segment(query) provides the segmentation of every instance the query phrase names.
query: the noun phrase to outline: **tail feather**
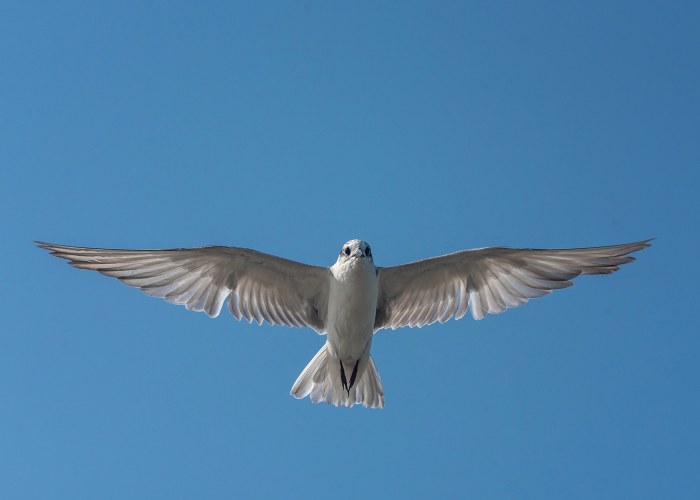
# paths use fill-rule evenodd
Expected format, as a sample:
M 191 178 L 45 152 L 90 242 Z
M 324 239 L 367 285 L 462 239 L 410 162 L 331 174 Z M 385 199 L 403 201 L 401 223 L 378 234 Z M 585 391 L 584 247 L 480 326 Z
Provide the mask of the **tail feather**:
M 297 379 L 291 390 L 291 395 L 298 399 L 309 396 L 314 403 L 323 402 L 337 406 L 343 406 L 350 407 L 357 403 L 370 408 L 382 408 L 384 404 L 383 387 L 373 360 L 370 355 L 363 364 L 361 361 L 358 370 L 358 379 L 348 393 L 342 386 L 340 378 L 340 362 L 328 353 L 328 344 L 325 344 L 308 364 Z
M 356 396 L 356 402 L 370 408 L 383 408 L 384 404 L 383 388 L 381 382 L 376 366 L 371 356 L 369 356 L 367 365 L 359 381 L 354 388 Z

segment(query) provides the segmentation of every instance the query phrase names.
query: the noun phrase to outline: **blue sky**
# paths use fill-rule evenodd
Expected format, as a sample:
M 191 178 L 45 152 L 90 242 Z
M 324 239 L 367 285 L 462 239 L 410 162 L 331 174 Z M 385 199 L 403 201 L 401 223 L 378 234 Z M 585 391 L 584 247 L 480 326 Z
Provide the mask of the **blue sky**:
M 696 296 L 700 165 L 700 9 L 697 2 L 191 2 L 6 2 L 0 5 L 0 144 L 2 221 L 5 265 L 0 296 L 5 307 L 0 332 L 0 498 L 371 498 L 392 495 L 407 498 L 699 498 L 699 325 L 694 309 Z M 35 239 L 85 246 L 159 248 L 220 244 L 248 247 L 313 264 L 332 265 L 343 242 L 356 237 L 370 242 L 377 265 L 393 265 L 461 249 L 481 246 L 564 247 L 620 243 L 657 236 L 657 241 L 614 276 L 581 278 L 577 285 L 498 316 L 377 334 L 372 349 L 387 395 L 385 410 L 342 409 L 295 400 L 288 393 L 293 381 L 325 340 L 311 331 L 237 323 L 227 313 L 214 320 L 152 298 L 99 275 L 73 269 L 32 246 Z

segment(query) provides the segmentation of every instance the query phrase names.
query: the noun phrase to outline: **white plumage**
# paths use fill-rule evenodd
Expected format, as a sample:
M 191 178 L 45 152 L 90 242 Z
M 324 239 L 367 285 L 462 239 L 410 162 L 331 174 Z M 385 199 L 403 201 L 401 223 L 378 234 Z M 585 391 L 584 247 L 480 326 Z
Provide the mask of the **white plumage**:
M 290 393 L 299 399 L 308 396 L 314 401 L 349 406 L 358 403 L 368 407 L 384 407 L 383 388 L 370 353 L 373 332 L 385 328 L 416 327 L 463 317 L 468 309 L 477 320 L 572 284 L 571 279 L 583 274 L 608 274 L 634 259 L 628 254 L 647 248 L 650 240 L 614 246 L 556 250 L 518 249 L 499 247 L 463 251 L 394 267 L 380 268 L 375 266 L 369 245 L 361 240 L 351 240 L 343 246 L 335 264 L 329 268 L 308 265 L 247 249 L 221 246 L 166 250 L 119 250 L 76 247 L 37 242 L 40 247 L 82 269 L 94 270 L 141 289 L 144 293 L 217 317 L 226 301 L 234 318 L 280 325 L 310 327 L 320 334 L 327 333 L 326 343 L 297 379 Z

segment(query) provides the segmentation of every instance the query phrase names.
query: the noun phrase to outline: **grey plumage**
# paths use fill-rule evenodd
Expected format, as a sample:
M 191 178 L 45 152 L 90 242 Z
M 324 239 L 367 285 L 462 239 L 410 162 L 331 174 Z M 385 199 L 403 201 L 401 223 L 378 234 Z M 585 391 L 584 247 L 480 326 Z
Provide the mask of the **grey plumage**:
M 470 308 L 474 319 L 479 320 L 487 314 L 502 313 L 506 308 L 517 307 L 530 299 L 545 295 L 554 290 L 572 286 L 571 278 L 588 274 L 608 274 L 618 270 L 619 266 L 636 260 L 627 254 L 647 248 L 651 239 L 634 243 L 611 246 L 571 249 L 519 249 L 498 247 L 469 250 L 388 268 L 380 268 L 379 275 L 380 296 L 374 329 L 423 326 L 437 321 L 443 322 L 453 317 L 460 319 Z
M 127 285 L 139 288 L 146 294 L 164 299 L 173 304 L 184 305 L 189 310 L 206 312 L 210 317 L 218 317 L 224 303 L 228 298 L 228 309 L 236 319 L 260 324 L 264 321 L 274 325 L 307 326 L 322 334 L 324 330 L 328 268 L 307 265 L 244 248 L 216 246 L 163 250 L 127 250 L 86 248 L 37 242 L 39 247 L 48 250 L 55 256 L 68 260 L 71 265 L 77 268 L 97 271 L 107 276 L 114 277 Z

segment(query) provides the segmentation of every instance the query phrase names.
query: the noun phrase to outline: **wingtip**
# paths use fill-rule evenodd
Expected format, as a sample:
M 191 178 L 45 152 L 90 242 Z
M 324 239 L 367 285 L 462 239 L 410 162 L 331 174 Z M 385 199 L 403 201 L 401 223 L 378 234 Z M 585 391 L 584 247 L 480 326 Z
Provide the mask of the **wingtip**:
M 56 245 L 51 243 L 46 242 L 37 240 L 32 241 L 36 246 L 38 248 L 49 251 L 50 252 L 55 252 L 55 249 Z
M 636 252 L 647 248 L 653 245 L 650 243 L 656 239 L 656 237 L 653 237 L 648 239 L 642 240 L 624 245 L 622 245 L 628 248 L 627 253 Z
M 650 247 L 653 244 L 650 242 L 655 241 L 656 237 L 651 237 L 653 238 L 646 239 L 639 242 L 635 245 L 639 245 L 639 250 L 642 250 Z M 638 251 L 636 249 L 632 251 Z

